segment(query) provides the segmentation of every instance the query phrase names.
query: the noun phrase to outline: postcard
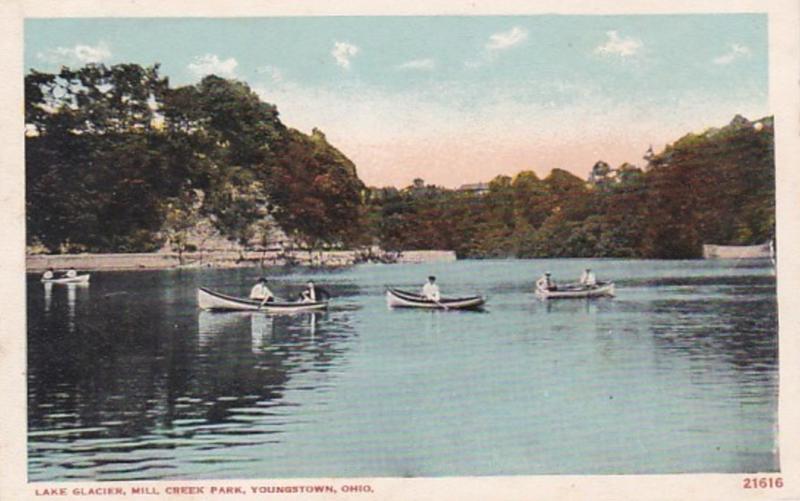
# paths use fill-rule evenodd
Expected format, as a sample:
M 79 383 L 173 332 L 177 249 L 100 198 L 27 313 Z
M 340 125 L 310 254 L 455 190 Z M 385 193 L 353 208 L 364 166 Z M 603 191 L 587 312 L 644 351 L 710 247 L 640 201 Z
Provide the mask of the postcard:
M 4 227 L 2 366 L 6 405 L 2 422 L 0 499 L 329 499 L 333 500 L 548 499 L 799 499 L 797 285 L 798 160 L 800 156 L 800 8 L 790 1 L 614 2 L 439 2 L 401 6 L 386 2 L 95 2 L 18 1 L 0 6 L 9 75 L 3 85 Z

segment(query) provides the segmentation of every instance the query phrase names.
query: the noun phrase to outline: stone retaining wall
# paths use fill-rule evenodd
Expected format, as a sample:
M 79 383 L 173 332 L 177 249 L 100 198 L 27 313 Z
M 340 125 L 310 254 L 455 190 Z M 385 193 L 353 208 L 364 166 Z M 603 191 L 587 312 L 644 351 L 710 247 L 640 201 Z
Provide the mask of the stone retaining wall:
M 222 251 L 185 253 L 181 256 L 169 252 L 129 254 L 74 254 L 52 255 L 27 255 L 26 265 L 28 272 L 41 272 L 50 267 L 57 269 L 75 268 L 81 270 L 124 270 L 167 269 L 179 267 L 230 267 L 298 265 L 305 266 L 336 267 L 349 266 L 368 260 L 378 260 L 382 262 L 414 263 L 455 261 L 456 257 L 454 251 L 408 251 L 400 253 L 390 253 L 371 250 L 324 251 L 309 251 L 299 250 L 287 252 L 274 250 L 266 251 Z
M 766 259 L 772 257 L 772 247 L 770 242 L 764 244 L 751 246 L 734 246 L 708 245 L 703 245 L 703 255 L 705 259 Z

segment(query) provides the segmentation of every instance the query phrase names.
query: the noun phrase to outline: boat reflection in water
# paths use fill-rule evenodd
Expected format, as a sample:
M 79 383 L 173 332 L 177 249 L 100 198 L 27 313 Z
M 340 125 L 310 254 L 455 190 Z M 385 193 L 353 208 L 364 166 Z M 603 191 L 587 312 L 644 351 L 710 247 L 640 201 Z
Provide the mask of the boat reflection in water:
M 53 283 L 43 282 L 44 290 L 44 312 L 49 313 L 51 307 L 52 299 L 52 293 Z
M 260 313 L 251 314 L 251 351 L 255 354 L 261 353 L 265 344 L 268 343 L 273 334 L 274 324 L 274 318 L 268 315 Z
M 61 288 L 65 287 L 67 295 L 67 317 L 70 322 L 70 330 L 74 332 L 74 323 L 79 289 L 83 300 L 88 299 L 88 282 L 84 283 L 75 283 L 63 284 Z M 54 284 L 50 282 L 43 283 L 44 295 L 44 312 L 49 314 L 53 305 L 53 290 Z
M 251 313 L 251 340 L 252 344 L 251 348 L 254 354 L 263 352 L 267 345 L 276 335 L 276 329 L 279 333 L 284 328 L 289 327 L 302 333 L 306 330 L 311 340 L 315 339 L 317 318 L 322 316 L 324 313 L 316 312 L 309 312 L 290 315 L 275 316 L 262 313 Z
M 77 293 L 76 284 L 67 284 L 67 293 L 68 315 L 73 324 L 74 323 L 76 303 Z
M 74 333 L 76 328 L 75 317 L 79 294 L 81 297 L 81 302 L 86 303 L 88 300 L 88 290 L 89 282 L 85 283 L 73 283 L 65 284 L 67 289 L 67 316 L 68 320 L 67 325 L 69 333 Z
M 210 346 L 218 336 L 228 331 L 234 330 L 238 331 L 242 329 L 247 325 L 252 313 L 246 312 L 222 312 L 200 311 L 198 317 L 198 348 L 206 348 Z
M 288 437 L 300 430 L 311 434 L 322 427 L 330 390 L 346 365 L 346 354 L 355 338 L 351 310 L 336 310 L 325 314 L 271 315 L 264 313 L 226 313 L 198 312 L 191 275 L 170 272 L 108 273 L 108 280 L 100 280 L 88 286 L 48 284 L 42 292 L 39 276 L 28 276 L 28 402 L 29 419 L 28 456 L 31 481 L 64 480 L 134 480 L 182 477 L 206 478 L 221 474 L 240 477 L 263 468 L 254 464 L 295 446 Z
M 240 338 L 242 333 L 249 328 L 250 334 L 251 350 L 253 354 L 263 353 L 266 347 L 274 337 L 279 337 L 281 332 L 302 334 L 307 333 L 311 340 L 315 338 L 318 318 L 324 314 L 318 312 L 289 315 L 272 315 L 261 312 L 215 312 L 202 310 L 198 314 L 198 347 L 202 349 L 210 347 L 221 336 Z
M 612 298 L 580 298 L 575 299 L 556 301 L 543 301 L 545 311 L 549 314 L 575 314 L 579 313 L 594 314 L 605 311 L 613 310 L 614 306 Z

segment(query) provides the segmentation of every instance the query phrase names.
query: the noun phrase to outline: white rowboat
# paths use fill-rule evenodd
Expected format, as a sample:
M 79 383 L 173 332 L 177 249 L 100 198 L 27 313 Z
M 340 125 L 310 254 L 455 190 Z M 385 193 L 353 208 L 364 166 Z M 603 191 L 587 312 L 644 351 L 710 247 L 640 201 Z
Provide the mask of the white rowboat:
M 88 283 L 90 279 L 90 274 L 84 274 L 73 277 L 64 277 L 48 279 L 42 278 L 41 281 L 43 283 L 58 284 L 79 284 Z
M 614 282 L 599 282 L 596 286 L 592 287 L 573 285 L 563 286 L 555 290 L 542 289 L 537 287 L 536 294 L 540 299 L 574 299 L 604 297 L 613 297 L 615 292 L 614 286 Z
M 262 311 L 268 313 L 293 313 L 313 311 L 319 311 L 327 309 L 328 305 L 328 301 L 308 302 L 267 302 L 262 306 L 261 301 L 231 296 L 214 291 L 201 287 L 197 291 L 198 307 L 204 310 L 239 311 Z
M 444 297 L 437 301 L 433 301 L 418 294 L 391 288 L 388 288 L 386 294 L 388 306 L 394 308 L 412 308 L 435 309 L 475 309 L 479 308 L 485 303 L 486 299 L 481 296 L 472 296 L 457 298 L 448 298 Z

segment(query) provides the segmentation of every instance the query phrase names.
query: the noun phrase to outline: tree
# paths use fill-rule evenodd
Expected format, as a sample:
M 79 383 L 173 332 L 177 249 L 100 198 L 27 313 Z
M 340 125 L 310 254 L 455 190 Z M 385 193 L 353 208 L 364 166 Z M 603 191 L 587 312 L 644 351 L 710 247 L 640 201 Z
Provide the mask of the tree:
M 311 246 L 349 243 L 357 239 L 363 228 L 361 218 L 361 196 L 364 186 L 355 173 L 355 166 L 337 150 L 330 145 L 323 134 L 318 131 L 310 137 L 291 129 L 284 154 L 270 173 L 268 180 L 270 201 L 275 219 L 285 231 Z
M 26 187 L 28 239 L 41 241 L 53 252 L 77 250 L 102 251 L 152 250 L 159 245 L 156 234 L 161 222 L 158 215 L 158 200 L 167 184 L 163 178 L 164 164 L 158 153 L 160 145 L 151 126 L 155 115 L 152 103 L 159 102 L 167 82 L 158 75 L 158 67 L 143 68 L 137 65 L 89 65 L 75 71 L 65 67 L 57 74 L 31 72 L 26 78 Z

